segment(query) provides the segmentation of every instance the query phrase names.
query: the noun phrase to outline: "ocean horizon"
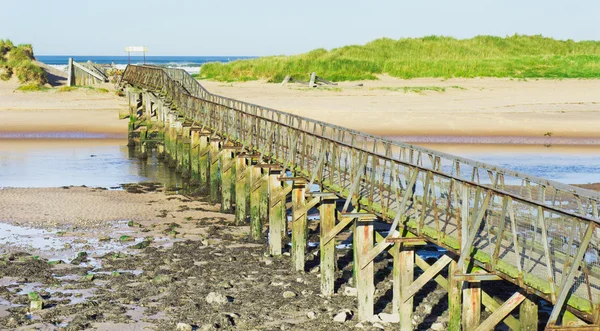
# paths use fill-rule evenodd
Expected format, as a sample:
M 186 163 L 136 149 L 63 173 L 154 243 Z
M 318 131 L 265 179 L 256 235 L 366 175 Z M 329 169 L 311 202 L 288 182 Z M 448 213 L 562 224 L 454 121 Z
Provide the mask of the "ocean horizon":
M 144 57 L 139 55 L 128 57 L 127 55 L 111 56 L 78 55 L 74 56 L 66 55 L 36 55 L 37 60 L 48 65 L 64 71 L 68 64 L 68 59 L 72 58 L 77 62 L 85 62 L 90 61 L 101 64 L 114 64 L 118 69 L 123 69 L 130 63 L 135 65 L 143 64 L 147 64 L 171 68 L 176 68 L 183 69 L 192 74 L 199 72 L 202 64 L 210 62 L 228 62 L 243 59 L 257 58 L 254 56 L 148 56 Z

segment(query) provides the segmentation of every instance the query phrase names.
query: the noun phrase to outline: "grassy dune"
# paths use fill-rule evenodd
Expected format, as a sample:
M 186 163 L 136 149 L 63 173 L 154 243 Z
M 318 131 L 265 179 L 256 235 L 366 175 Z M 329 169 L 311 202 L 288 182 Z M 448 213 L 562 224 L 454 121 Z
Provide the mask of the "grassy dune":
M 16 46 L 9 40 L 4 40 L 0 39 L 0 79 L 4 80 L 8 80 L 15 74 L 21 83 L 28 83 L 28 86 L 42 85 L 48 82 L 44 70 L 34 63 L 33 49 L 31 45 L 27 44 L 23 44 Z
M 588 41 L 556 40 L 537 35 L 533 36 L 515 35 L 504 38 L 491 36 L 481 36 L 461 40 L 449 37 L 432 36 L 420 38 L 408 38 L 396 40 L 385 38 L 375 40 L 365 45 L 347 46 L 330 50 L 319 49 L 303 54 L 291 56 L 271 56 L 225 63 L 210 63 L 203 65 L 198 77 L 223 81 L 243 81 L 261 79 L 266 79 L 272 82 L 280 82 L 288 74 L 300 79 L 307 80 L 311 71 L 327 79 L 337 81 L 376 79 L 376 74 L 387 74 L 398 78 L 437 77 L 447 78 L 456 77 L 573 78 L 600 78 L 600 42 Z

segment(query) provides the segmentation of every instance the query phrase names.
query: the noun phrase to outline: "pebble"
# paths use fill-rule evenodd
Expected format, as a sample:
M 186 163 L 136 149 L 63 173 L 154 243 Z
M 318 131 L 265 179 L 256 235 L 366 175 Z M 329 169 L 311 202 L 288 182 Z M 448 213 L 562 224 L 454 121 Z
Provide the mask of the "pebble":
M 357 289 L 352 287 L 345 287 L 344 290 L 343 294 L 346 296 L 350 296 L 355 297 L 357 296 Z
M 312 312 L 307 312 L 307 317 L 312 320 L 316 318 L 316 313 L 311 311 Z
M 445 329 L 443 324 L 441 323 L 434 323 L 431 325 L 431 329 L 435 331 L 441 331 Z
M 283 292 L 283 297 L 286 298 L 293 298 L 297 296 L 297 294 L 291 291 L 287 291 Z
M 342 323 L 346 321 L 350 318 L 350 315 L 347 310 L 345 311 L 340 312 L 333 317 L 333 321 L 337 322 Z
M 399 323 L 399 314 L 380 313 L 378 316 L 382 323 Z
M 378 323 L 374 323 L 373 326 L 373 327 L 378 328 L 384 330 L 385 330 L 385 327 L 382 325 Z
M 224 304 L 228 302 L 228 300 L 226 296 L 220 293 L 212 292 L 211 292 L 207 295 L 206 299 L 207 303 L 212 304 Z
M 177 331 L 190 331 L 192 330 L 192 326 L 190 324 L 184 323 L 177 323 L 176 328 Z

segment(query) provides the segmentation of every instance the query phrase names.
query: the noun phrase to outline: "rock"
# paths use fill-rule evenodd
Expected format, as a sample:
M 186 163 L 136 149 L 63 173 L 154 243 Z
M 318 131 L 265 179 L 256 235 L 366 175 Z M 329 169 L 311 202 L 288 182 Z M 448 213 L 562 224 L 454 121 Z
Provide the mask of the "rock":
M 273 260 L 269 258 L 266 258 L 266 256 L 263 260 L 263 261 L 265 264 L 266 265 L 271 265 L 273 262 Z
M 357 296 L 357 289 L 352 287 L 345 287 L 344 290 L 343 294 L 346 296 L 350 296 L 355 297 Z
M 431 329 L 435 331 L 441 331 L 445 329 L 444 325 L 441 323 L 434 323 L 431 325 Z
M 309 319 L 314 320 L 316 317 L 316 313 L 311 311 L 312 312 L 307 312 L 307 314 L 306 314 Z
M 399 323 L 399 314 L 380 313 L 378 316 L 382 323 Z
M 216 304 L 218 305 L 228 303 L 228 300 L 226 296 L 220 293 L 212 292 L 211 292 L 207 295 L 206 300 L 208 304 Z
M 361 323 L 357 323 L 355 326 L 355 328 L 364 328 L 364 325 Z
M 283 293 L 283 297 L 289 299 L 289 298 L 293 298 L 297 296 L 297 294 L 291 291 L 286 291 Z
M 177 323 L 176 328 L 177 331 L 192 331 L 192 326 L 190 324 L 184 323 Z
M 384 330 L 385 330 L 385 327 L 382 325 L 378 323 L 374 323 L 373 326 L 373 327 L 378 328 Z
M 342 323 L 350 319 L 351 315 L 347 312 L 349 311 L 343 311 L 337 314 L 333 317 L 333 321 L 337 322 Z

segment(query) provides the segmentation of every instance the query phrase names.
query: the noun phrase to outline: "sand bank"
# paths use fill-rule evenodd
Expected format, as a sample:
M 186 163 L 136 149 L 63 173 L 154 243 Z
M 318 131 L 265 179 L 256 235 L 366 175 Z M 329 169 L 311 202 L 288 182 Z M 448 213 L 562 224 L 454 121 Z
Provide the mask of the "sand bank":
M 596 92 L 600 87 L 600 80 L 542 80 L 478 79 L 422 79 L 404 80 L 383 76 L 377 81 L 345 82 L 333 87 L 314 89 L 292 84 L 284 87 L 280 85 L 260 82 L 228 83 L 201 81 L 210 92 L 226 96 L 375 134 L 405 138 L 402 140 L 435 143 L 451 140 L 455 143 L 465 142 L 542 143 L 536 138 L 547 139 L 550 134 L 552 144 L 569 143 L 600 144 L 600 101 Z M 429 87 L 444 88 L 445 91 L 422 90 L 418 92 L 405 92 L 403 87 Z M 451 137 L 464 137 L 457 140 Z
M 55 90 L 40 92 L 20 92 L 14 90 L 19 86 L 18 82 L 14 79 L 8 82 L 0 82 L 0 134 L 10 137 L 16 133 L 43 133 L 64 132 L 90 134 L 95 134 L 94 137 L 108 137 L 112 138 L 127 137 L 127 121 L 118 119 L 119 110 L 127 108 L 125 99 L 116 95 L 112 92 L 105 93 L 84 89 L 62 93 Z M 110 88 L 112 86 L 108 84 L 100 87 Z

